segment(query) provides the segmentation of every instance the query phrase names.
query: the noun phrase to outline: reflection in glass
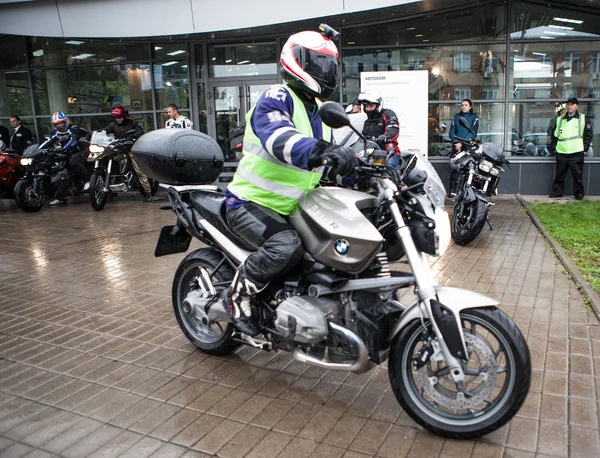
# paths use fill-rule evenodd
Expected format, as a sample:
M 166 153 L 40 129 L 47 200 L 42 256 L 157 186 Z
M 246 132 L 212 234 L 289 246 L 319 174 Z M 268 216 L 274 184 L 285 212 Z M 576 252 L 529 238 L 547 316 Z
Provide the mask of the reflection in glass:
M 277 74 L 278 69 L 277 67 L 278 57 L 276 54 L 276 47 L 275 43 L 262 43 L 258 44 L 253 44 L 233 46 L 211 46 L 208 48 L 209 62 L 209 77 L 222 77 L 245 76 L 268 75 Z
M 452 151 L 449 136 L 450 129 L 452 124 L 454 115 L 460 112 L 460 102 L 449 104 L 429 104 L 429 156 L 446 156 Z M 473 102 L 473 111 L 478 115 L 479 125 L 477 139 L 483 142 L 492 142 L 500 145 L 504 145 L 504 103 L 481 103 Z M 401 149 L 403 145 L 399 145 Z
M 199 83 L 197 92 L 198 102 L 197 107 L 198 105 L 198 130 L 203 133 L 208 134 L 208 120 L 206 99 L 205 83 Z
M 152 90 L 150 70 L 150 65 L 130 65 L 101 66 L 48 70 L 37 70 L 33 72 L 36 100 L 38 104 L 38 114 L 50 114 L 56 111 L 62 111 L 68 113 L 93 113 L 110 112 L 113 106 L 123 105 L 131 111 L 152 109 Z
M 560 7 L 553 7 L 546 5 L 512 1 L 511 5 L 510 34 L 511 40 L 523 40 L 532 39 L 549 41 L 564 39 L 600 37 L 598 33 L 600 29 L 600 15 L 586 12 L 568 9 L 564 1 Z M 581 1 L 576 3 L 581 6 Z
M 152 43 L 152 54 L 154 59 L 158 59 L 177 60 L 187 59 L 188 55 L 187 47 L 187 43 Z
M 104 40 L 83 39 L 79 40 L 71 39 L 30 37 L 32 54 L 30 56 L 32 67 L 45 67 L 86 64 L 117 63 L 149 61 L 149 51 L 147 42 L 139 42 L 133 43 L 129 40 L 112 42 Z
M 22 68 L 26 66 L 26 45 L 24 37 L 0 36 L 0 70 Z
M 32 114 L 31 93 L 29 85 L 28 74 L 25 72 L 0 72 L 0 116 L 24 115 L 28 115 Z
M 499 1 L 488 4 L 473 6 L 468 8 L 431 14 L 387 23 L 345 28 L 342 37 L 344 47 L 351 46 L 383 46 L 387 45 L 396 46 L 408 43 L 453 43 L 462 41 L 501 40 L 505 38 L 506 29 L 505 22 L 505 2 Z
M 230 148 L 230 130 L 238 126 L 240 121 L 239 90 L 239 86 L 222 86 L 214 88 L 213 93 L 215 103 L 216 125 L 216 139 L 224 154 L 229 158 Z
M 510 86 L 512 90 L 510 94 L 511 98 L 530 99 L 556 98 L 561 100 L 573 96 L 581 98 L 597 98 L 600 94 L 598 83 L 600 76 L 600 41 L 583 42 L 522 43 L 511 45 L 511 64 L 512 68 Z
M 154 65 L 154 81 L 157 98 L 158 109 L 163 109 L 169 104 L 174 103 L 180 108 L 189 108 L 189 89 L 187 68 L 188 69 L 187 61 L 171 61 Z
M 474 99 L 496 99 L 504 97 L 504 82 L 506 55 L 505 46 L 497 45 L 472 46 L 445 46 L 391 49 L 373 51 L 348 49 L 343 52 L 343 68 L 344 102 L 349 103 L 360 94 L 360 73 L 370 71 L 425 70 L 429 71 L 429 100 L 461 100 L 465 98 Z

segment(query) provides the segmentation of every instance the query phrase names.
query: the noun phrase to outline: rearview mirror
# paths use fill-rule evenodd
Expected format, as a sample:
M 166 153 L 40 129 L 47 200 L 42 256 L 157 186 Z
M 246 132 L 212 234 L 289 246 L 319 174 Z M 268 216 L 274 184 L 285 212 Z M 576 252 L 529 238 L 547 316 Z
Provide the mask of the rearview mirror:
M 327 102 L 323 103 L 319 109 L 319 115 L 322 121 L 327 125 L 332 128 L 339 128 L 351 125 L 347 114 L 341 104 L 330 101 Z

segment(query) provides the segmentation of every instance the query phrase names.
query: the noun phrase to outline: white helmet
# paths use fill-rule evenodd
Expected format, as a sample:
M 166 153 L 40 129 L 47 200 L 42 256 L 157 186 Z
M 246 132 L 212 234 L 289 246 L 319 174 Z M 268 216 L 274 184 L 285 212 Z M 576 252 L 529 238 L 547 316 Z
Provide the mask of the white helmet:
M 359 94 L 358 99 L 359 103 L 363 105 L 366 104 L 377 104 L 376 111 L 379 112 L 383 109 L 382 102 L 382 96 L 375 92 L 367 90 Z
M 280 62 L 282 79 L 291 87 L 308 93 L 323 100 L 329 99 L 334 93 L 337 87 L 338 80 L 339 54 L 336 46 L 330 38 L 316 31 L 304 31 L 291 35 L 283 47 L 280 58 Z

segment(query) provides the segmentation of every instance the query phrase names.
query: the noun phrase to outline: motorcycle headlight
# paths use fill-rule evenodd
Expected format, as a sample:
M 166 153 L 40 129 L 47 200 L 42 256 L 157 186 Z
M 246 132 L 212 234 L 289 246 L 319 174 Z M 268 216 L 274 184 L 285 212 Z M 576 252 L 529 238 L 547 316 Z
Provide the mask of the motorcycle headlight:
M 22 166 L 27 166 L 33 164 L 33 159 L 31 158 L 21 158 L 20 162 Z
M 489 172 L 492 176 L 499 176 L 502 170 L 501 169 L 497 167 L 493 167 Z
M 489 171 L 493 168 L 493 164 L 490 162 L 486 160 L 481 160 L 481 161 L 479 164 L 479 169 L 483 171 L 484 172 L 491 172 Z
M 97 155 L 103 152 L 105 148 L 102 146 L 101 146 L 93 144 L 89 146 L 89 149 L 90 153 L 94 153 Z

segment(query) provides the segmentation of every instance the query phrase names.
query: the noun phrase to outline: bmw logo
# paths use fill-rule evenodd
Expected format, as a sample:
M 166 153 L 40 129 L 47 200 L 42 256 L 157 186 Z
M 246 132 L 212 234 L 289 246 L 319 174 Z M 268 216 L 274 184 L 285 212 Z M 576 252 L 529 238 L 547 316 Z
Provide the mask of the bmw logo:
M 349 252 L 350 247 L 350 243 L 347 240 L 343 239 L 337 239 L 335 243 L 335 250 L 338 254 L 345 255 Z

